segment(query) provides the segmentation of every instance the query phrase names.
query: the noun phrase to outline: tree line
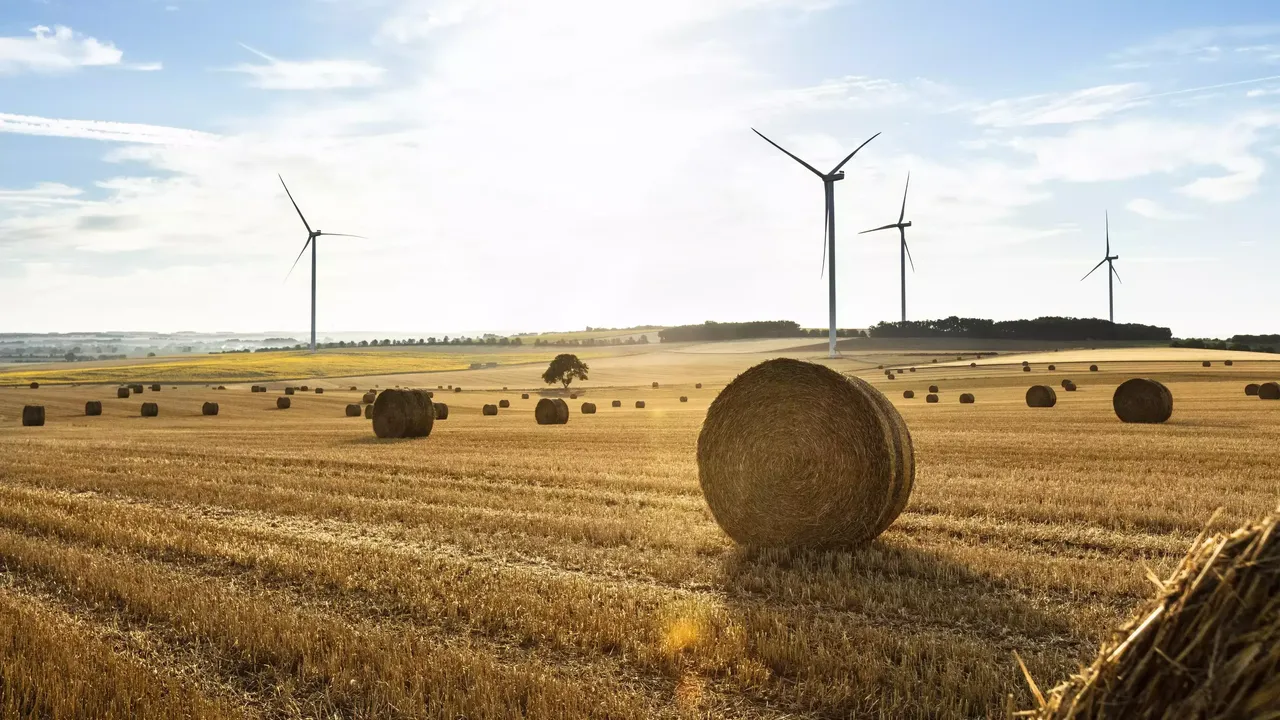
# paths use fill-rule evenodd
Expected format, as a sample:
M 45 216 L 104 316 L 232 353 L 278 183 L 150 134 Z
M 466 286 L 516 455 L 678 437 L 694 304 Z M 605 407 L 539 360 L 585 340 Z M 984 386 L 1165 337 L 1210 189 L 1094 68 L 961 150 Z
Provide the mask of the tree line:
M 665 328 L 658 333 L 661 342 L 716 341 L 761 338 L 812 337 L 826 337 L 829 331 L 825 329 L 804 329 L 796 322 L 779 320 L 775 321 L 723 322 L 707 321 L 702 324 L 677 326 Z M 865 332 L 853 329 L 837 329 L 837 337 L 865 337 Z
M 1169 328 L 1133 323 L 1121 324 L 1094 318 L 1049 317 L 1005 321 L 951 316 L 936 320 L 881 322 L 869 328 L 869 335 L 874 338 L 902 338 L 959 337 L 977 339 L 997 339 L 1051 341 L 1078 341 L 1101 340 L 1168 342 L 1173 338 Z

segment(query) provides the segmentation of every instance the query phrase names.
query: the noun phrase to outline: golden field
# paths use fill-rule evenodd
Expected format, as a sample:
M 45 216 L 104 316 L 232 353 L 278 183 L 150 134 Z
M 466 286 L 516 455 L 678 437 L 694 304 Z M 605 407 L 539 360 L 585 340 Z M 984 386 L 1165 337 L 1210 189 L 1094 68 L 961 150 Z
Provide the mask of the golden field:
M 856 552 L 754 551 L 736 548 L 713 523 L 700 494 L 693 451 L 706 406 L 733 375 L 780 350 L 716 352 L 665 349 L 595 358 L 581 397 L 601 409 L 557 427 L 533 424 L 541 364 L 421 374 L 391 363 L 355 380 L 321 380 L 325 395 L 297 394 L 289 411 L 275 410 L 278 381 L 264 397 L 236 384 L 221 392 L 190 384 L 120 401 L 108 386 L 0 388 L 0 718 L 556 717 L 951 718 L 1002 716 L 1010 693 L 1023 708 L 1031 703 L 1013 654 L 1017 652 L 1043 687 L 1089 660 L 1109 629 L 1153 592 L 1146 569 L 1166 574 L 1219 506 L 1223 528 L 1276 508 L 1280 459 L 1270 449 L 1280 428 L 1280 405 L 1244 396 L 1243 384 L 1280 378 L 1280 365 L 1254 354 L 1223 368 L 1211 351 L 1190 360 L 1107 350 L 1023 374 L 1011 363 L 980 367 L 934 365 L 925 356 L 885 353 L 832 362 L 880 387 L 907 418 L 917 453 L 917 483 L 907 510 L 873 546 Z M 377 441 L 365 419 L 342 416 L 357 387 L 460 385 L 463 393 L 436 393 L 452 410 L 426 440 Z M 1174 417 L 1162 426 L 1122 425 L 1109 407 L 1114 386 L 1133 375 L 1160 378 L 1175 393 Z M 1080 386 L 1051 409 L 1027 409 L 1022 394 L 1033 381 L 1055 386 L 1067 376 Z M 21 406 L 38 401 L 49 414 L 44 428 L 19 427 Z M 513 404 L 496 417 L 481 417 L 480 405 L 504 398 Z M 918 367 L 889 382 L 875 365 Z M 159 402 L 160 418 L 136 417 L 142 401 Z M 103 417 L 83 417 L 85 400 L 102 400 Z M 941 404 L 923 403 L 928 384 L 941 386 Z M 200 417 L 206 399 L 221 403 L 219 417 Z M 976 393 L 977 405 L 958 405 L 961 391 Z

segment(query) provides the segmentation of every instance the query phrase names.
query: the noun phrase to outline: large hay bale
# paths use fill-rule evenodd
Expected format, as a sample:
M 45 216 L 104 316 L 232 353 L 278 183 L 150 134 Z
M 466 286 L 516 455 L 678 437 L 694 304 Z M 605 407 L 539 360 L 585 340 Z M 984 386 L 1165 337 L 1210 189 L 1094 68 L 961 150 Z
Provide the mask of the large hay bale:
M 276 405 L 278 409 L 289 409 L 291 406 L 291 399 L 286 396 L 278 396 L 276 400 Z
M 496 416 L 498 413 L 498 406 L 493 404 L 486 404 L 482 406 L 482 415 L 487 416 Z
M 373 406 L 373 429 L 377 438 L 412 438 L 427 437 L 431 433 L 436 415 L 431 399 L 426 396 L 426 391 L 416 390 L 388 389 L 379 394 Z
M 99 401 L 87 401 L 85 407 L 85 416 L 102 416 L 102 403 Z
M 643 409 L 647 406 L 646 405 L 645 401 L 641 400 L 637 400 L 634 406 L 638 409 Z
M 293 387 L 285 387 L 284 391 L 286 395 L 294 395 L 295 393 L 295 388 Z
M 1026 403 L 1029 407 L 1042 408 L 1050 408 L 1056 406 L 1056 393 L 1052 387 L 1044 385 L 1036 385 L 1029 388 L 1025 395 Z
M 613 400 L 611 403 L 611 407 L 615 408 L 619 408 L 622 406 L 622 402 L 619 400 Z
M 131 389 L 127 387 L 118 387 L 117 390 L 117 398 L 123 399 L 131 397 Z
M 449 405 L 442 403 L 433 403 L 434 413 L 435 420 L 447 420 L 449 416 Z
M 141 404 L 141 417 L 157 417 L 159 412 L 158 404 L 154 402 L 146 402 Z
M 959 402 L 962 404 L 975 404 L 975 396 L 970 393 L 962 393 L 959 397 Z
M 151 389 L 154 392 L 159 392 L 162 390 L 162 386 L 159 384 L 152 384 Z
M 1272 382 L 1267 382 L 1259 385 L 1258 397 L 1263 400 L 1280 400 L 1280 383 Z
M 915 469 L 911 438 L 900 415 L 883 395 L 862 379 L 846 377 L 822 365 L 782 358 L 755 365 L 728 384 L 711 404 L 698 440 L 697 457 L 700 484 L 713 516 L 730 537 L 744 545 L 810 547 L 853 546 L 865 544 L 885 530 L 905 507 L 914 481 Z
M 1089 370 L 1091 372 L 1097 372 L 1098 370 L 1098 366 L 1096 365 L 1090 365 Z
M 916 396 L 913 390 L 908 389 L 903 392 L 903 399 L 912 399 Z
M 204 402 L 202 408 L 202 415 L 207 416 L 217 416 L 219 413 L 219 407 L 218 403 L 212 402 Z
M 45 409 L 43 406 L 31 405 L 24 405 L 22 413 L 22 425 L 28 427 L 39 427 L 45 425 Z
M 1121 421 L 1127 423 L 1163 423 L 1169 419 L 1173 411 L 1173 400 L 1171 392 L 1160 382 L 1145 378 L 1132 378 L 1121 384 L 1116 390 L 1113 396 L 1113 408 Z
M 363 415 L 365 419 L 372 419 L 373 415 L 373 408 L 372 403 L 364 407 Z
M 359 417 L 362 413 L 361 405 L 357 403 L 348 403 L 345 408 L 345 413 L 346 417 Z
M 510 401 L 506 399 L 501 399 L 497 405 L 501 408 L 510 408 Z
M 31 382 L 29 386 L 32 390 L 40 388 L 39 387 L 39 383 L 37 382 Z
M 366 392 L 362 397 L 362 402 L 366 404 L 370 404 L 376 401 L 377 394 L 374 392 Z
M 324 388 L 320 387 L 318 387 L 313 391 L 317 394 L 323 394 L 324 392 Z
M 939 402 L 939 396 L 931 393 L 926 395 L 925 399 L 926 403 L 935 404 Z
M 1258 522 L 1246 524 L 1233 532 L 1198 538 L 1169 578 L 1159 583 L 1156 595 L 1103 644 L 1095 660 L 1049 692 L 1038 709 L 1023 715 L 1041 720 L 1133 720 L 1259 718 L 1275 718 L 1280 707 L 1280 620 L 1276 598 L 1280 597 L 1280 533 L 1275 512 Z
M 680 396 L 679 398 L 679 402 L 683 403 L 687 403 L 688 401 L 688 397 L 686 396 Z
M 1246 396 L 1258 396 L 1260 388 L 1259 384 L 1254 383 L 1250 383 L 1245 386 L 1245 392 Z
M 522 400 L 526 400 L 530 399 L 530 395 L 527 393 L 523 393 L 522 392 L 521 397 Z
M 596 414 L 596 404 L 588 402 L 584 402 L 581 406 L 581 412 L 584 414 Z
M 541 398 L 535 408 L 535 419 L 538 425 L 563 424 L 568 423 L 568 407 L 564 400 L 557 398 Z
M 930 385 L 928 389 L 929 394 L 930 393 L 938 393 L 940 388 L 936 385 Z

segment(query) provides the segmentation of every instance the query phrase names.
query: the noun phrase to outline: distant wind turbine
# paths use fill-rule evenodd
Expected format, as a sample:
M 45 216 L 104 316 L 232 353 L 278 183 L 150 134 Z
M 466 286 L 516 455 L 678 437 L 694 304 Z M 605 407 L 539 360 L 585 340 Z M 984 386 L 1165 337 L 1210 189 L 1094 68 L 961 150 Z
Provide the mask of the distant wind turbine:
M 290 200 L 307 230 L 308 238 L 286 277 L 290 275 L 309 245 L 312 251 L 311 256 L 311 326 L 310 349 L 313 353 L 316 349 L 316 282 L 317 260 L 316 250 L 318 238 L 322 236 L 332 236 L 353 237 L 365 239 L 363 236 L 339 233 L 329 233 L 318 230 L 312 230 L 283 180 L 282 176 L 278 176 Z
M 1106 247 L 1104 257 L 1101 261 L 1082 278 L 1081 282 L 1105 263 L 1109 269 L 1108 277 L 1109 299 L 1109 321 L 1114 323 L 1114 293 L 1113 289 L 1112 276 L 1118 281 L 1120 280 L 1118 273 L 1114 268 L 1113 261 L 1120 257 L 1111 255 L 1109 243 L 1109 212 L 1106 217 Z
M 900 215 L 898 222 L 858 233 L 865 234 L 895 228 L 900 231 L 900 258 L 901 280 L 901 320 L 905 323 L 907 319 L 906 310 L 906 268 L 908 260 L 914 273 L 914 263 L 905 239 L 905 228 L 913 226 L 910 221 L 904 222 L 907 193 L 909 189 L 910 173 L 908 173 Z
M 824 263 L 829 281 L 829 358 L 836 358 L 836 289 L 834 187 L 835 182 L 844 179 L 845 175 L 841 168 L 860 150 L 880 134 L 878 132 L 849 154 L 828 173 L 823 173 L 768 138 L 753 128 L 753 132 L 787 155 L 823 180 L 825 201 L 824 220 Z

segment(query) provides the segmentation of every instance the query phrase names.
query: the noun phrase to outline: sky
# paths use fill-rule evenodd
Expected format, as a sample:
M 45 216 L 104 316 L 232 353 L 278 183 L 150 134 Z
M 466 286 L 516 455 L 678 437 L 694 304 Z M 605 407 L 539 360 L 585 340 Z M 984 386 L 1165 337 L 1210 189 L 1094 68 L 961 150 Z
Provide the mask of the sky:
M 835 190 L 837 313 L 841 328 L 899 318 L 899 247 L 895 233 L 855 234 L 896 220 L 909 172 L 907 317 L 1107 317 L 1107 275 L 1083 277 L 1103 256 L 1107 222 L 1116 260 L 1115 320 L 1163 325 L 1182 337 L 1280 332 L 1277 164 L 1280 159 L 1280 15 L 1270 1 L 1009 3 L 1005 0 L 651 0 L 643 3 L 541 0 L 0 0 L 0 332 L 104 330 L 306 330 L 310 316 L 310 257 L 289 270 L 308 236 L 276 176 L 282 175 L 312 227 L 367 237 L 319 239 L 318 330 L 422 333 L 477 329 L 499 332 L 773 319 L 826 327 L 822 181 L 750 132 L 755 128 L 824 172 L 878 131 L 848 164 Z

